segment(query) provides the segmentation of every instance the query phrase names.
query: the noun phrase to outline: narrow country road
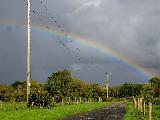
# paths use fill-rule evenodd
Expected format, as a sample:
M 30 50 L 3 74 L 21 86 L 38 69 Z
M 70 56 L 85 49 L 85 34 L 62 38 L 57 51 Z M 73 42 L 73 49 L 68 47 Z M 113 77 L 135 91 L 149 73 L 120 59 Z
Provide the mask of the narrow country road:
M 122 120 L 123 116 L 126 111 L 126 104 L 122 103 L 116 103 L 110 106 L 108 106 L 94 110 L 90 112 L 82 113 L 78 115 L 69 116 L 63 119 L 64 120 Z

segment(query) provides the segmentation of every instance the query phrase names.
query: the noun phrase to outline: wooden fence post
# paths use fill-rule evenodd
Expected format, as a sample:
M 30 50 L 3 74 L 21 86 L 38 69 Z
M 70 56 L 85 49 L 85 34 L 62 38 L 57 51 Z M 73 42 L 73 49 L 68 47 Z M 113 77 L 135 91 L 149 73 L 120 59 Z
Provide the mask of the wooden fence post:
M 62 106 L 64 102 L 64 101 L 62 98 Z
M 143 98 L 140 98 L 140 108 L 141 114 L 143 111 L 142 102 Z
M 0 101 L 0 107 L 2 107 L 2 101 Z
M 144 98 L 143 105 L 143 113 L 145 116 L 145 108 L 146 110 L 145 105 L 145 100 Z
M 152 120 L 152 97 L 150 97 L 149 104 L 149 120 Z
M 81 96 L 80 98 L 80 104 L 82 101 Z
M 54 97 L 52 97 L 52 101 L 50 102 L 52 102 L 52 106 L 54 106 Z
M 136 98 L 133 98 L 134 102 L 135 109 L 137 109 L 137 105 Z
M 76 96 L 74 102 L 75 104 L 76 102 Z
M 69 104 L 71 104 L 71 101 L 69 96 Z
M 137 98 L 137 108 L 139 111 L 139 98 Z
M 79 100 L 77 98 L 76 103 L 79 104 Z

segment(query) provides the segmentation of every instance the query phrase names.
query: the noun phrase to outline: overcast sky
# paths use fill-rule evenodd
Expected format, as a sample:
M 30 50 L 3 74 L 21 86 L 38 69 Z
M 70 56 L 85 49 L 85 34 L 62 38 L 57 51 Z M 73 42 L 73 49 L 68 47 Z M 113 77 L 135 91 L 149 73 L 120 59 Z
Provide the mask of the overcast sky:
M 110 85 L 115 85 L 122 84 L 125 82 L 138 82 L 140 83 L 148 81 L 149 77 L 134 68 L 134 67 L 123 62 L 110 55 L 99 50 L 82 44 L 70 38 L 44 32 L 48 29 L 54 29 L 59 32 L 63 33 L 62 29 L 71 35 L 73 34 L 88 39 L 92 40 L 105 46 L 108 46 L 119 54 L 123 55 L 127 57 L 137 64 L 148 70 L 154 74 L 160 74 L 160 6 L 160 0 L 32 0 L 32 26 L 43 25 L 47 27 L 44 30 L 32 29 L 32 60 L 31 58 L 32 66 L 32 79 L 37 80 L 41 82 L 45 82 L 50 74 L 58 70 L 68 69 L 72 71 L 72 75 L 85 81 L 103 84 L 104 82 L 104 72 L 111 72 L 110 81 Z M 22 81 L 26 79 L 26 54 L 27 34 L 27 30 L 26 26 L 27 22 L 27 6 L 24 0 L 1 0 L 0 7 L 0 82 L 4 84 L 12 83 L 17 80 Z

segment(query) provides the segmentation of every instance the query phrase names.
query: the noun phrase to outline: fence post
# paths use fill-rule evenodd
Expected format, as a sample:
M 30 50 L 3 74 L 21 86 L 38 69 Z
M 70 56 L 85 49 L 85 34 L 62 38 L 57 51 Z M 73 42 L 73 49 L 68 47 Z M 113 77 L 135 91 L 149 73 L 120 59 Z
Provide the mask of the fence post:
M 62 106 L 64 102 L 64 101 L 62 98 Z
M 71 104 L 71 101 L 69 96 L 69 104 Z
M 140 112 L 140 98 L 138 98 L 138 109 Z
M 77 97 L 76 103 L 79 104 L 79 99 Z
M 80 104 L 82 101 L 81 96 L 80 98 Z
M 101 102 L 101 98 L 99 96 L 99 102 Z
M 137 98 L 137 110 L 139 110 L 139 98 Z
M 2 101 L 0 101 L 0 107 L 2 107 Z
M 144 98 L 143 105 L 143 113 L 145 116 L 145 108 L 146 110 L 145 105 L 145 100 Z
M 149 120 L 152 120 L 152 98 L 150 96 L 149 105 Z
M 137 105 L 136 98 L 133 97 L 135 109 L 137 109 Z
M 141 114 L 143 112 L 142 101 L 143 98 L 140 98 L 140 108 Z
M 52 97 L 52 106 L 54 106 L 54 97 Z
M 75 104 L 76 102 L 76 96 L 74 102 Z

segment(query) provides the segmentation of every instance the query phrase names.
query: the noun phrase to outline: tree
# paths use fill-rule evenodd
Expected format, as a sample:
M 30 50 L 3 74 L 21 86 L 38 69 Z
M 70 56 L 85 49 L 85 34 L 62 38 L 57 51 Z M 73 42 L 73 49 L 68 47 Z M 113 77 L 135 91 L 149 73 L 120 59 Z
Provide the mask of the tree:
M 113 97 L 118 98 L 119 97 L 119 93 L 121 86 L 117 86 L 109 88 L 110 91 L 109 92 L 110 96 Z
M 148 81 L 150 83 L 154 90 L 154 96 L 156 97 L 160 97 L 160 78 L 155 77 L 151 79 Z
M 72 79 L 69 86 L 69 93 L 67 97 L 69 97 L 73 100 L 74 100 L 76 96 L 76 98 L 82 97 L 85 97 L 84 91 L 87 84 L 76 78 L 72 78 Z
M 59 71 L 51 74 L 48 78 L 48 80 L 46 84 L 45 85 L 46 90 L 48 91 L 51 96 L 53 96 L 56 101 L 59 102 L 66 96 L 70 93 L 68 92 L 70 87 L 69 86 L 72 78 L 71 76 L 71 72 L 67 70 L 62 70 L 64 71 Z
M 119 92 L 121 93 L 119 93 L 120 97 L 130 97 L 135 96 L 135 97 L 140 95 L 142 87 L 142 85 L 140 84 L 130 84 L 132 83 L 128 84 L 126 83 L 122 86 L 121 87 Z
M 144 85 L 143 90 L 143 94 L 147 97 L 145 98 L 149 100 L 149 120 L 153 119 L 152 118 L 152 114 L 153 104 L 153 97 L 158 95 L 159 96 L 160 82 L 160 78 L 155 77 L 155 78 L 150 79 L 148 82 L 148 84 Z

